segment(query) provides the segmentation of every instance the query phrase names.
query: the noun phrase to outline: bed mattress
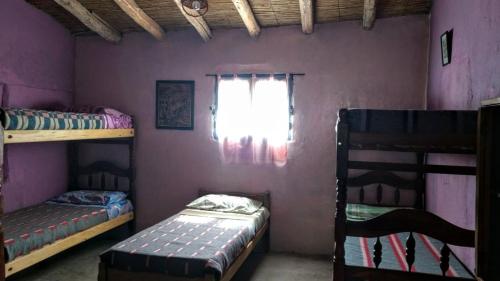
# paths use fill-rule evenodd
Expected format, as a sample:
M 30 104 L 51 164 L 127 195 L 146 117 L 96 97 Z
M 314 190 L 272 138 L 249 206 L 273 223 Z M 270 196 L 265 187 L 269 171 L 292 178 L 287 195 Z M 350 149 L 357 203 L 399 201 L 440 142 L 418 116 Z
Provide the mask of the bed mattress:
M 219 278 L 238 256 L 250 240 L 254 238 L 258 230 L 262 228 L 269 217 L 269 211 L 262 206 L 256 213 L 249 215 L 216 212 L 187 209 L 149 228 L 144 230 L 124 241 L 117 244 L 101 255 L 101 261 L 109 267 L 128 271 L 164 273 L 173 276 L 181 276 L 193 278 L 203 276 L 207 273 L 213 273 Z
M 126 115 L 120 116 L 115 116 L 111 114 L 78 113 L 27 109 L 11 108 L 6 109 L 2 109 L 2 122 L 6 130 L 61 130 L 84 129 L 105 129 L 132 128 L 131 117 Z
M 122 202 L 114 203 L 104 207 L 100 206 L 87 206 L 66 204 L 44 203 L 27 208 L 21 209 L 11 213 L 4 214 L 2 220 L 4 231 L 4 244 L 7 261 L 11 261 L 19 256 L 27 254 L 34 250 L 42 247 L 46 245 L 109 220 L 122 214 L 132 211 L 131 203 L 127 199 L 126 203 Z
M 442 275 L 440 267 L 440 250 L 444 243 L 430 237 L 420 234 L 414 234 L 416 245 L 415 262 L 410 271 L 438 275 Z M 406 239 L 410 233 L 399 233 L 380 238 L 382 245 L 382 261 L 379 268 L 404 271 L 408 271 L 408 267 L 405 259 Z M 346 265 L 366 267 L 374 268 L 373 255 L 373 246 L 376 242 L 376 238 L 353 237 L 347 237 L 345 244 L 345 257 Z M 449 262 L 450 266 L 446 276 L 469 278 L 473 279 L 469 272 L 455 256 L 451 253 Z

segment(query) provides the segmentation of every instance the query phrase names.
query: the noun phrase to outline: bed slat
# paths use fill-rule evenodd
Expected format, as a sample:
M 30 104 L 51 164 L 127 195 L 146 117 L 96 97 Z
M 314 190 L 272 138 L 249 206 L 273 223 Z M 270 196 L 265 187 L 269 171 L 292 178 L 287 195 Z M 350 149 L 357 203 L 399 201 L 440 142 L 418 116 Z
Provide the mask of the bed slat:
M 470 175 L 476 175 L 476 167 L 468 166 L 437 165 L 432 165 L 426 164 L 421 167 L 417 164 L 401 163 L 375 162 L 363 161 L 348 161 L 349 168 L 352 169 L 369 170 L 388 171 L 411 172 L 418 172 L 421 168 L 426 173 L 447 174 Z

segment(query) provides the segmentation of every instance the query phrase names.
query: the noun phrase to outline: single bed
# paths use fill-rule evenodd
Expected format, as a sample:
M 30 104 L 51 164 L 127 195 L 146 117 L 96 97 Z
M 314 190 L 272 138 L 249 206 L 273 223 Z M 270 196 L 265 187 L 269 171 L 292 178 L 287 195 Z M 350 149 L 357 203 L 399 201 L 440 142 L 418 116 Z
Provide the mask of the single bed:
M 171 217 L 117 244 L 101 255 L 101 263 L 99 271 L 99 280 L 192 280 L 230 280 L 257 244 L 265 235 L 268 240 L 269 216 L 269 193 L 256 195 L 236 194 L 242 196 L 249 197 L 263 203 L 254 212 L 246 214 L 199 209 L 195 209 L 190 203 L 186 209 Z M 198 200 L 205 198 L 201 196 Z
M 2 222 L 4 233 L 4 253 L 6 277 L 16 273 L 56 254 L 112 229 L 131 222 L 134 217 L 131 193 L 130 173 L 128 169 L 123 170 L 108 162 L 96 162 L 87 166 L 78 168 L 76 173 L 80 184 L 74 185 L 72 190 L 43 203 L 2 215 Z

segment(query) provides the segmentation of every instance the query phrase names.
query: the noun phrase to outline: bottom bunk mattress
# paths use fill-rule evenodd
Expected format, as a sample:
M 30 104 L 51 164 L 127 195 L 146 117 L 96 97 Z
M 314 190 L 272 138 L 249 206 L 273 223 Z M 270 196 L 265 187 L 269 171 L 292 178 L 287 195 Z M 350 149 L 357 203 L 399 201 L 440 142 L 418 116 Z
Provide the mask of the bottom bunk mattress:
M 442 275 L 440 267 L 440 250 L 444 243 L 425 235 L 415 233 L 413 235 L 416 243 L 415 250 L 415 261 L 411 269 L 412 272 L 417 272 L 438 275 Z M 380 237 L 382 246 L 382 261 L 378 268 L 404 271 L 408 271 L 408 267 L 405 257 L 406 241 L 410 233 L 401 233 Z M 376 242 L 376 238 L 352 237 L 347 236 L 345 244 L 345 259 L 346 265 L 375 268 L 373 260 L 373 246 Z M 460 277 L 473 279 L 469 271 L 456 257 L 452 252 L 449 261 L 450 266 L 446 275 L 452 277 Z
M 25 255 L 35 250 L 76 233 L 92 227 L 126 213 L 132 211 L 132 206 L 129 200 L 113 203 L 106 206 L 94 206 L 63 204 L 59 204 L 51 202 L 47 202 L 30 207 L 18 210 L 14 212 L 3 215 L 2 222 L 4 230 L 4 238 L 5 256 L 7 261 L 11 261 L 20 256 Z
M 101 262 L 112 268 L 126 271 L 163 273 L 172 276 L 180 276 L 192 278 L 201 277 L 208 273 L 213 273 L 218 279 L 238 256 L 249 242 L 255 237 L 257 233 L 266 223 L 269 217 L 269 212 L 265 207 L 261 207 L 254 213 L 249 215 L 190 209 L 186 209 L 175 215 L 149 228 L 144 230 L 124 241 L 117 244 L 101 255 Z

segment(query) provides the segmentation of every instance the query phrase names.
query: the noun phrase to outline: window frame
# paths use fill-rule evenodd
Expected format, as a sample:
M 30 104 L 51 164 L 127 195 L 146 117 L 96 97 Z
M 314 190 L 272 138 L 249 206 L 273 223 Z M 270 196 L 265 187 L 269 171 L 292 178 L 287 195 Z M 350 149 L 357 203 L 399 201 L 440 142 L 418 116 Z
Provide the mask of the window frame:
M 288 113 L 288 137 L 287 141 L 293 141 L 294 138 L 293 125 L 295 111 L 294 98 L 294 75 L 298 74 L 284 73 L 267 73 L 265 74 L 261 73 L 257 74 L 253 73 L 241 73 L 239 74 L 230 74 L 212 75 L 215 77 L 213 99 L 214 103 L 210 107 L 212 118 L 212 136 L 213 140 L 218 141 L 219 139 L 217 132 L 217 122 L 218 98 L 218 93 L 219 81 L 223 79 L 233 79 L 237 78 L 250 80 L 251 95 L 253 95 L 254 82 L 252 82 L 253 78 L 259 79 L 260 78 L 268 78 L 273 77 L 278 80 L 286 80 L 288 88 L 288 100 L 289 104 Z

